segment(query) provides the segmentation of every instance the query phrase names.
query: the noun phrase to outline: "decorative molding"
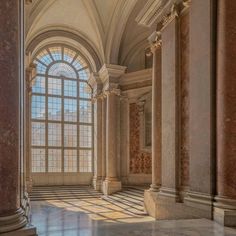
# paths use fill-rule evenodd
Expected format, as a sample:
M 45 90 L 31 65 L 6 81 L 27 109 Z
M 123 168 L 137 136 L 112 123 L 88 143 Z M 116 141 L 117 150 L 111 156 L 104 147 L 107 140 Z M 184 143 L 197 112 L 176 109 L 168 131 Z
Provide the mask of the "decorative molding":
M 171 7 L 171 8 L 170 12 L 163 17 L 162 26 L 163 26 L 162 29 L 166 27 L 164 26 L 166 26 L 176 18 L 179 16 L 180 9 L 179 8 L 179 4 L 178 6 L 175 2 Z
M 154 53 L 157 49 L 161 47 L 162 43 L 161 36 L 161 32 L 159 31 L 155 31 L 149 36 L 148 40 L 151 46 L 150 47 L 151 52 Z
M 34 79 L 35 78 L 37 73 L 36 68 L 36 64 L 32 63 L 30 63 L 30 64 L 26 69 L 26 77 L 25 75 L 26 83 L 26 91 L 29 93 L 33 92 L 32 91 L 32 87 Z

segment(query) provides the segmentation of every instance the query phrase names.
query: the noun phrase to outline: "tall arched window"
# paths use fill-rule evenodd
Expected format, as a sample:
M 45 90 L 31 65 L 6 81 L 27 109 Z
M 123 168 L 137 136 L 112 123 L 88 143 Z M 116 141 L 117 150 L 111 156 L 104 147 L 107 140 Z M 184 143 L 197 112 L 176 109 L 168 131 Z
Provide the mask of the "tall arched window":
M 92 172 L 92 153 L 93 109 L 91 101 L 91 89 L 87 82 L 90 73 L 88 65 L 81 55 L 77 52 L 65 46 L 52 46 L 42 50 L 35 58 L 34 62 L 37 66 L 37 75 L 33 81 L 31 103 L 31 150 L 32 172 L 88 172 Z

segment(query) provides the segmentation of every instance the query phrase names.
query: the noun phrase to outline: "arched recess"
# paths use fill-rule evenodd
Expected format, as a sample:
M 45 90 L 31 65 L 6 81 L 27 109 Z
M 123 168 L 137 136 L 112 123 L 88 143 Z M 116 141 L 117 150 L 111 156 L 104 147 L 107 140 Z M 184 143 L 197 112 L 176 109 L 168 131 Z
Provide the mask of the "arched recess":
M 50 43 L 64 43 L 70 45 L 79 50 L 83 53 L 84 56 L 89 62 L 91 66 L 91 70 L 94 72 L 98 72 L 102 65 L 102 60 L 97 51 L 92 45 L 90 42 L 80 35 L 73 32 L 58 28 L 54 29 L 51 26 L 50 29 L 47 29 L 40 32 L 35 36 L 31 39 L 28 39 L 26 43 L 26 55 L 30 54 L 32 58 L 32 56 L 34 56 L 39 49 L 44 47 L 45 46 Z

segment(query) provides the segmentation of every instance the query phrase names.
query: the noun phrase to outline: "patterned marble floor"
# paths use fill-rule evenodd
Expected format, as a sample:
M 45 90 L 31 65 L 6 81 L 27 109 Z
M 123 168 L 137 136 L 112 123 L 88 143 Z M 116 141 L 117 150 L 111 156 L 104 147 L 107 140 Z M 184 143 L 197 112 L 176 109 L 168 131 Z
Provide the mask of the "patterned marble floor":
M 32 224 L 35 225 L 40 236 L 144 236 L 226 236 L 236 236 L 236 229 L 225 228 L 213 222 L 204 219 L 194 220 L 160 221 L 154 221 L 154 219 L 144 214 L 140 214 L 142 211 L 141 206 L 134 201 L 132 201 L 127 204 L 127 199 L 116 201 L 117 196 L 114 196 L 114 198 L 105 200 L 97 196 L 93 198 L 56 200 L 34 201 L 32 203 Z M 133 195 L 133 199 L 137 200 Z

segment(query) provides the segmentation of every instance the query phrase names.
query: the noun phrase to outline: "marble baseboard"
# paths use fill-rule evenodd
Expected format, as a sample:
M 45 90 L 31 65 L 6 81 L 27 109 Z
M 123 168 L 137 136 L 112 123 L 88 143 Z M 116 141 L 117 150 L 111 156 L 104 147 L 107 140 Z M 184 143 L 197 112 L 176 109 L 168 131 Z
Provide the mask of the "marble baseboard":
M 225 198 L 219 197 L 215 197 L 213 213 L 213 217 L 215 221 L 224 226 L 235 227 L 236 227 L 236 200 Z

